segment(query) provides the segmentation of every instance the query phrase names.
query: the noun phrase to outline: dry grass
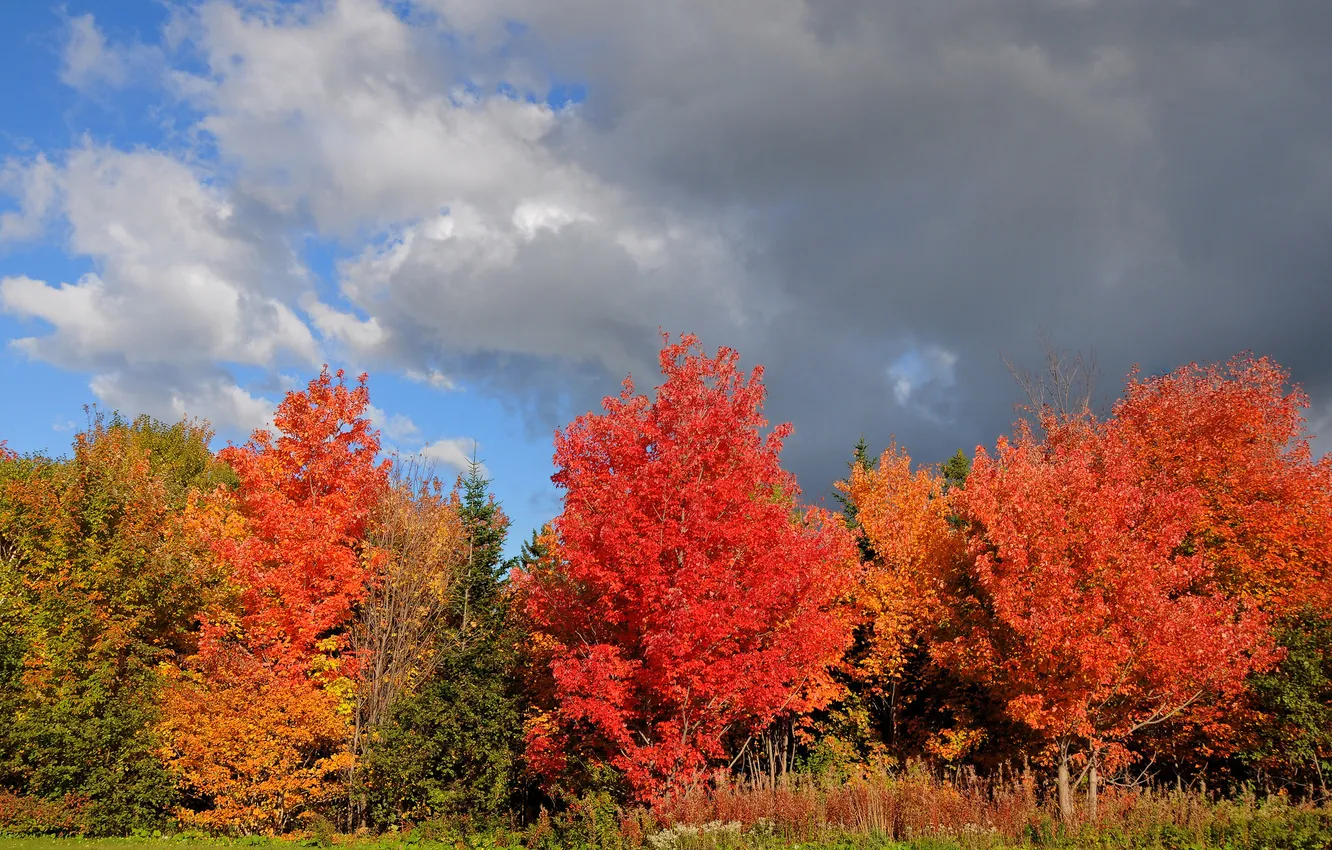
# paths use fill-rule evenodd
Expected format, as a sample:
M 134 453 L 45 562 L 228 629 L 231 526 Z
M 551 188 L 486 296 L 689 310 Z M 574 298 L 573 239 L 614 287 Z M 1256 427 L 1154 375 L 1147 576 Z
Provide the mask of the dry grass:
M 1050 823 L 1054 814 L 1038 801 L 1033 781 L 1019 777 L 1005 782 L 988 782 L 969 774 L 953 781 L 915 771 L 899 776 L 884 774 L 856 776 L 847 781 L 824 783 L 805 777 L 739 782 L 719 777 L 714 789 L 680 795 L 655 811 L 666 826 L 678 823 L 737 822 L 746 826 L 769 823 L 782 835 L 792 840 L 809 840 L 828 830 L 856 834 L 878 834 L 902 840 L 925 835 L 1020 837 L 1032 823 Z
M 820 842 L 832 836 L 877 836 L 899 842 L 941 838 L 964 848 L 1042 845 L 1107 840 L 1140 846 L 1268 846 L 1260 835 L 1284 830 L 1283 824 L 1299 824 L 1317 834 L 1332 836 L 1332 808 L 1295 805 L 1281 797 L 1260 800 L 1252 796 L 1215 800 L 1198 793 L 1173 790 L 1103 790 L 1095 824 L 1079 809 L 1072 824 L 1061 825 L 1055 806 L 1039 794 L 1033 776 L 1019 774 L 992 781 L 965 773 L 950 779 L 918 769 L 902 774 L 868 774 L 826 784 L 806 777 L 789 777 L 778 781 L 738 782 L 719 776 L 714 789 L 683 794 L 653 811 L 662 826 L 736 823 L 745 831 L 770 832 L 785 842 Z

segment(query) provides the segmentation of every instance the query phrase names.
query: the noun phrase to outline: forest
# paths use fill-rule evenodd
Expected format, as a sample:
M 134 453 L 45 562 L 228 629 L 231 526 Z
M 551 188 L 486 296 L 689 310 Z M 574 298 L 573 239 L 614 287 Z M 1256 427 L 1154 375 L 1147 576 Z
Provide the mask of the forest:
M 386 455 L 368 417 L 369 381 L 326 369 L 278 405 L 271 429 L 216 450 L 208 423 L 93 414 L 64 457 L 0 451 L 0 835 L 273 837 L 324 845 L 388 836 L 468 847 L 728 848 L 805 846 L 1066 847 L 1332 847 L 1332 456 L 1313 457 L 1305 417 L 1309 401 L 1277 362 L 1250 355 L 1154 375 L 1130 372 L 1114 404 L 1100 412 L 1055 379 L 1027 381 L 1031 398 L 1008 435 L 950 458 L 913 458 L 895 443 L 849 447 L 834 510 L 810 504 L 779 458 L 791 426 L 765 421 L 763 371 L 689 337 L 664 338 L 655 390 L 644 395 L 631 383 L 554 434 L 553 453 L 562 510 L 540 529 L 514 529 L 478 463 L 454 481 L 415 460 Z M 526 538 L 517 557 L 503 557 L 511 534 Z

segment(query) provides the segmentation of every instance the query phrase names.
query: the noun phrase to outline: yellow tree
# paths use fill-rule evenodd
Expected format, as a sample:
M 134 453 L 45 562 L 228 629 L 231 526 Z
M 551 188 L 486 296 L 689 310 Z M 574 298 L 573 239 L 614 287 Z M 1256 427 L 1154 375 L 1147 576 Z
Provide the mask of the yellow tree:
M 207 678 L 176 673 L 165 692 L 161 727 L 164 762 L 179 776 L 186 792 L 196 802 L 177 813 L 184 824 L 243 835 L 282 834 L 294 824 L 295 818 L 319 804 L 340 798 L 344 793 L 343 778 L 353 758 L 347 749 L 348 723 L 336 695 L 301 676 L 278 673 L 260 665 L 249 665 Z
M 966 554 L 965 537 L 952 527 L 945 478 L 929 466 L 912 472 L 910 456 L 893 442 L 875 464 L 853 463 L 849 478 L 837 485 L 867 546 L 861 549 L 869 555 L 859 575 L 854 598 L 857 615 L 856 643 L 848 656 L 849 674 L 865 691 L 888 704 L 893 741 L 897 739 L 897 720 L 901 703 L 899 689 L 911 655 L 929 635 L 925 634 L 938 615 L 940 582 Z M 931 748 L 944 757 L 957 755 L 975 741 L 976 734 L 964 729 L 954 730 L 932 742 Z
M 907 650 L 916 638 L 917 629 L 937 602 L 937 579 L 939 567 L 965 555 L 965 541 L 949 524 L 950 511 L 942 478 L 931 469 L 911 470 L 911 458 L 893 442 L 873 469 L 856 463 L 848 480 L 838 485 L 855 507 L 856 518 L 875 555 L 862 572 L 857 598 L 867 649 L 855 662 L 856 677 L 871 683 L 887 683 L 900 674 Z

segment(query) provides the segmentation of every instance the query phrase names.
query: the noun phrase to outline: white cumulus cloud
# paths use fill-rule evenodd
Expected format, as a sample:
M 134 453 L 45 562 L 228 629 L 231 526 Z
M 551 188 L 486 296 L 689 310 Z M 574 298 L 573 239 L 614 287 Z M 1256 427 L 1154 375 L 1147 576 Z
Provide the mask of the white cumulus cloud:
M 439 439 L 422 447 L 416 454 L 427 463 L 439 464 L 459 473 L 467 471 L 478 448 L 475 440 L 464 437 L 452 437 Z M 489 473 L 484 464 L 479 464 L 479 472 L 485 478 Z

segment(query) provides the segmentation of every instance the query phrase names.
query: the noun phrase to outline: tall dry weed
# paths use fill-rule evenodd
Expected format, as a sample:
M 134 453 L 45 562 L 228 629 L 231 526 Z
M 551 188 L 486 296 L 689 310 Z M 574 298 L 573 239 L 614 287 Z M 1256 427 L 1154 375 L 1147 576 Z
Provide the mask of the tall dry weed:
M 1283 830 L 1282 824 L 1303 824 L 1315 837 L 1332 828 L 1332 809 L 1293 804 L 1283 797 L 1260 799 L 1249 793 L 1228 799 L 1213 799 L 1200 792 L 1144 788 L 1105 788 L 1102 793 L 1095 822 L 1079 807 L 1071 824 L 1061 823 L 1054 802 L 1043 798 L 1030 774 L 1015 772 L 988 779 L 966 770 L 942 775 L 917 766 L 901 773 L 876 772 L 830 781 L 799 775 L 751 780 L 718 775 L 710 788 L 697 788 L 669 799 L 652 812 L 664 829 L 736 823 L 746 835 L 768 834 L 782 843 L 820 841 L 835 836 L 873 836 L 895 840 L 945 839 L 963 848 L 1046 845 L 1099 840 L 1146 842 L 1145 846 L 1184 841 L 1193 846 L 1267 847 L 1260 835 Z

